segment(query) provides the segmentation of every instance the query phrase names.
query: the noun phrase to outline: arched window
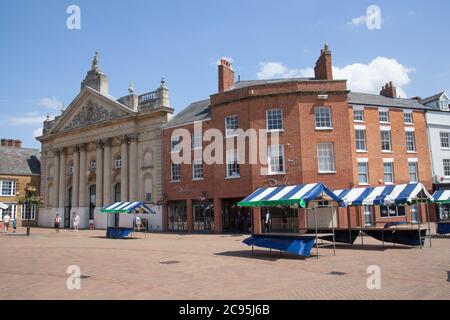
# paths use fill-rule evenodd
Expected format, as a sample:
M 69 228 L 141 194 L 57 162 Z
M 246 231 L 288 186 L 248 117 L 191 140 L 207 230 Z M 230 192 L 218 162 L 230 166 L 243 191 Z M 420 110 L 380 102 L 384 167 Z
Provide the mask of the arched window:
M 120 154 L 116 156 L 114 164 L 116 169 L 117 169 L 121 168 L 122 164 L 122 159 Z

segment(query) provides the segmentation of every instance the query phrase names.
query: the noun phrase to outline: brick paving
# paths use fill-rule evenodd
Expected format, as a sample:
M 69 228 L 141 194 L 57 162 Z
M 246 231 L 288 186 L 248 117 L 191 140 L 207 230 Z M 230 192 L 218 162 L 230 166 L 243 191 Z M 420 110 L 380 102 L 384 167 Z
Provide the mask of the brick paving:
M 53 230 L 34 228 L 30 237 L 23 236 L 25 230 L 19 229 L 16 235 L 0 233 L 0 299 L 256 299 L 450 299 L 450 238 L 433 238 L 433 247 L 429 248 L 381 247 L 379 242 L 365 238 L 366 248 L 339 246 L 335 257 L 330 249 L 322 247 L 319 261 L 314 257 L 305 259 L 260 249 L 253 255 L 247 246 L 241 243 L 245 236 L 215 235 L 148 234 L 145 239 L 143 234 L 132 240 L 112 240 L 104 238 L 105 231 L 81 231 L 77 233 L 63 229 L 58 235 Z M 66 285 L 67 276 L 66 271 L 69 265 L 79 265 L 83 277 L 80 290 L 67 290 Z M 381 290 L 367 290 L 367 267 L 371 265 L 378 265 L 381 269 Z

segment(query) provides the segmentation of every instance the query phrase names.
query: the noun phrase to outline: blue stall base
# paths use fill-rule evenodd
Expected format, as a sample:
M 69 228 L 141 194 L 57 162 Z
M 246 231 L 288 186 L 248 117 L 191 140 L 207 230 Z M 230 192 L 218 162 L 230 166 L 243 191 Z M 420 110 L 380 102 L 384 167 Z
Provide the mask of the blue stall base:
M 128 237 L 134 230 L 131 228 L 126 228 L 112 227 L 108 227 L 107 229 L 106 236 L 107 238 L 116 239 L 123 239 Z
M 286 252 L 304 257 L 309 257 L 315 242 L 315 236 L 285 236 L 263 235 L 254 235 L 242 241 L 247 245 L 278 250 Z
M 445 235 L 450 234 L 450 222 L 439 222 L 437 225 L 437 234 L 441 235 Z

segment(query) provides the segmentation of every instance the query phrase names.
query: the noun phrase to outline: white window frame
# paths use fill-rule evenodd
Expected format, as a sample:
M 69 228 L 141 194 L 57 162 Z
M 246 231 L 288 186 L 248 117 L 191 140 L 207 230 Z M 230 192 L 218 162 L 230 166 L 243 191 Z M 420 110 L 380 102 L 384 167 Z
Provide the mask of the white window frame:
M 171 153 L 178 153 L 181 149 L 181 136 L 175 136 L 171 137 Z
M 370 184 L 369 170 L 369 166 L 368 159 L 358 159 L 357 165 L 358 181 L 359 185 L 365 186 Z M 365 175 L 366 177 L 366 181 L 364 182 L 362 182 L 360 178 L 361 175 Z M 365 169 L 364 173 L 360 171 L 360 165 L 364 165 Z
M 315 119 L 315 126 L 316 130 L 332 130 L 333 128 L 332 114 L 331 107 L 323 106 L 319 107 L 315 107 L 314 109 Z
M 389 109 L 385 108 L 379 108 L 378 112 L 379 114 L 378 113 L 379 122 L 382 123 L 390 123 L 390 120 Z M 386 113 L 384 114 L 386 114 L 386 119 L 388 120 L 382 120 L 382 114 Z
M 201 160 L 194 160 L 192 166 L 193 181 L 194 180 L 203 180 L 204 178 L 204 168 L 203 161 Z M 199 168 L 200 165 L 200 170 Z
M 0 196 L 5 197 L 12 197 L 16 196 L 17 192 L 17 182 L 13 180 L 8 180 L 4 179 L 6 180 L 0 180 Z M 3 193 L 3 184 L 6 183 L 11 183 L 11 190 L 9 194 L 5 193 Z
M 319 174 L 332 174 L 336 173 L 336 170 L 334 154 L 334 144 L 330 142 L 322 142 L 317 144 L 317 156 L 318 170 Z M 329 153 L 326 157 L 320 154 L 326 149 L 321 149 L 321 147 L 325 147 L 326 146 L 327 152 L 331 152 L 331 156 Z M 331 160 L 331 162 L 327 163 L 321 162 L 321 160 L 326 160 Z M 325 164 L 327 167 L 327 169 L 324 169 L 323 165 Z
M 120 169 L 122 166 L 122 158 L 120 154 L 116 156 L 114 160 L 114 166 L 116 169 Z
M 386 160 L 386 158 L 383 162 L 383 176 L 384 184 L 387 185 L 391 185 L 395 184 L 395 173 L 394 164 L 393 160 Z M 390 179 L 392 181 L 388 181 L 389 179 L 386 179 L 387 175 L 390 175 L 391 178 Z M 386 171 L 388 165 L 390 171 Z
M 353 106 L 353 119 L 355 123 L 361 123 L 365 122 L 365 118 L 364 107 L 357 106 Z M 363 118 L 361 119 L 357 118 L 357 114 L 358 114 Z
M 415 153 L 417 152 L 416 139 L 415 135 L 415 131 L 411 131 L 407 130 L 405 132 L 405 141 L 407 153 Z M 413 150 L 409 150 L 409 143 L 412 142 L 413 146 Z M 412 137 L 412 141 L 410 141 L 409 142 L 408 137 L 411 133 Z
M 418 161 L 410 161 L 412 160 L 408 161 L 408 174 L 410 183 L 418 183 L 419 181 L 419 174 L 418 165 Z M 413 174 L 417 177 L 416 178 L 414 182 L 412 178 L 411 180 L 411 175 Z M 414 165 L 415 170 L 413 173 L 411 170 L 411 165 Z
M 91 160 L 89 166 L 91 170 L 96 170 L 97 164 L 95 159 L 93 160 Z
M 355 128 L 355 140 L 356 152 L 361 152 L 363 153 L 367 152 L 367 143 L 366 134 L 366 130 L 361 128 Z M 364 149 L 358 148 L 358 142 L 361 143 L 361 141 L 364 145 Z M 358 132 L 362 132 L 363 136 L 363 139 L 358 138 Z
M 279 132 L 284 131 L 284 125 L 283 110 L 281 109 L 269 109 L 267 110 L 266 111 L 266 131 L 269 132 Z M 275 112 L 279 112 L 280 118 L 281 119 L 276 119 L 276 121 L 273 119 L 269 119 L 269 114 L 273 113 Z M 278 123 L 279 121 L 281 124 L 281 128 L 269 128 L 269 123 L 276 124 L 274 123 Z
M 273 175 L 284 174 L 286 173 L 285 160 L 284 149 L 284 145 L 280 144 L 278 145 L 270 145 L 268 149 L 268 159 L 269 171 L 269 175 Z M 276 158 L 280 158 L 281 156 L 283 170 L 279 171 L 280 170 L 273 170 L 274 168 L 278 166 L 278 165 L 272 163 L 272 160 L 276 161 L 275 157 Z
M 238 155 L 238 149 L 231 149 L 226 151 L 226 177 L 229 178 L 240 178 L 239 153 Z
M 380 206 L 380 216 L 382 219 L 393 218 L 402 217 L 406 217 L 406 207 L 403 207 L 394 205 L 390 205 L 386 206 Z M 386 207 L 388 210 L 388 216 L 384 216 L 382 215 L 382 211 L 383 207 Z M 404 215 L 399 215 L 399 209 L 400 207 L 403 208 L 404 212 Z M 391 213 L 393 212 L 391 211 L 395 211 L 395 215 Z
M 225 128 L 225 135 L 227 138 L 231 137 L 235 137 L 239 134 L 237 134 L 237 130 L 239 126 L 238 121 L 238 116 L 236 115 L 229 115 L 231 116 L 226 116 L 224 120 Z M 229 125 L 233 125 L 235 127 L 233 128 L 229 128 Z
M 440 132 L 440 143 L 441 149 L 448 150 L 450 150 L 450 132 Z M 446 141 L 446 142 L 443 141 L 447 140 Z M 444 145 L 445 144 L 447 145 Z
M 21 210 L 21 220 L 24 221 L 30 220 L 32 221 L 36 220 L 36 205 L 34 204 L 28 205 L 30 204 L 23 204 Z M 29 206 L 30 208 L 30 219 L 25 218 L 26 210 Z
M 450 178 L 450 159 L 443 159 L 443 170 L 444 176 L 448 178 L 449 176 Z
M 381 149 L 383 153 L 391 153 L 392 151 L 392 137 L 391 130 L 385 129 L 381 129 L 380 131 L 380 135 Z M 389 149 L 383 149 L 383 140 L 384 142 L 388 141 L 385 139 L 383 139 L 383 133 L 386 133 L 387 131 L 389 138 L 388 143 L 389 141 Z
M 192 148 L 193 150 L 202 149 L 203 147 L 203 136 L 201 132 L 194 132 L 193 137 L 192 144 Z
M 0 221 L 3 221 L 3 215 L 4 215 L 9 211 L 11 211 L 11 215 L 10 216 L 12 220 L 16 219 L 17 221 L 17 214 L 18 204 L 16 203 L 4 203 L 9 207 L 6 209 L 0 209 Z
M 181 165 L 179 164 L 171 163 L 171 181 L 173 182 L 177 182 L 181 181 Z M 175 170 L 173 169 L 178 168 L 178 176 L 177 178 L 174 174 Z
M 413 125 L 414 123 L 413 114 L 412 110 L 404 110 L 404 124 L 409 125 Z

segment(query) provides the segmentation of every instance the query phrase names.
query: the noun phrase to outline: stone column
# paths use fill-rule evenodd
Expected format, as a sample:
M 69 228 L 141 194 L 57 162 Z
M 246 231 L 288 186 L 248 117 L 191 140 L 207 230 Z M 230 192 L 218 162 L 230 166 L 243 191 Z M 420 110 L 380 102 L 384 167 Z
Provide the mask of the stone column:
M 79 174 L 80 170 L 79 163 L 80 165 L 79 149 L 78 145 L 76 145 L 72 147 L 73 155 L 73 164 L 72 185 L 72 207 L 74 208 L 78 207 L 79 203 Z
M 138 201 L 138 145 L 137 143 L 138 139 L 138 135 L 129 135 L 130 146 L 129 155 L 130 160 L 129 167 L 129 201 L 131 202 Z M 141 199 L 142 202 L 146 199 Z
M 214 198 L 214 233 L 222 233 L 222 203 L 221 199 L 217 198 Z
M 58 195 L 59 193 L 58 202 L 58 207 L 61 208 L 65 207 L 66 203 L 65 204 L 66 188 L 66 149 L 61 147 L 60 151 L 60 155 L 59 176 L 59 190 Z
M 186 206 L 187 224 L 187 228 L 189 233 L 192 233 L 193 231 L 193 203 L 192 199 L 187 199 L 186 202 Z
M 123 202 L 127 202 L 129 198 L 128 195 L 128 141 L 128 137 L 129 136 L 125 135 L 121 137 L 121 158 L 122 162 L 121 169 L 121 201 Z
M 84 144 L 80 145 L 80 163 L 79 184 L 79 207 L 87 207 L 87 191 L 86 187 L 87 173 L 87 163 L 86 146 L 87 145 Z
M 60 173 L 60 151 L 56 149 L 54 151 L 53 149 L 54 159 L 54 184 L 53 188 L 54 190 L 53 199 L 53 203 L 51 204 L 54 208 L 58 208 L 59 204 L 59 183 L 60 177 L 59 179 Z
M 112 163 L 111 154 L 111 139 L 107 139 L 103 141 L 104 148 L 103 167 L 104 186 L 103 184 L 103 201 L 105 205 L 109 205 L 112 204 L 111 189 L 111 161 Z
M 103 144 L 101 140 L 100 140 L 96 142 L 97 147 L 96 152 L 96 207 L 103 207 Z

